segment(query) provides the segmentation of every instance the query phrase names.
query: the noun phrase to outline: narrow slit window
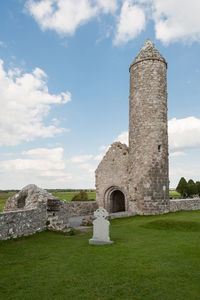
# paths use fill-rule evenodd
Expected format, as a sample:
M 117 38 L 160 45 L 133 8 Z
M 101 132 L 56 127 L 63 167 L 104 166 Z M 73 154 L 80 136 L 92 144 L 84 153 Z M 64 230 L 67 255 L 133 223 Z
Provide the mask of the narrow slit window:
M 158 152 L 162 151 L 161 150 L 161 145 L 158 145 Z

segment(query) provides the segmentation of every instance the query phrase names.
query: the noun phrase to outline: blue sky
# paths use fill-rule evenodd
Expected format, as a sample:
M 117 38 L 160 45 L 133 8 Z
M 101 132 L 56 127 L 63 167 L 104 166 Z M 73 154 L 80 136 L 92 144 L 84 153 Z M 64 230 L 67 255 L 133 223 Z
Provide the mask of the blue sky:
M 34 183 L 45 188 L 94 188 L 94 171 L 109 145 L 118 140 L 126 143 L 128 126 L 129 66 L 148 36 L 155 44 L 168 63 L 168 109 L 169 131 L 170 173 L 170 185 L 174 188 L 182 175 L 187 179 L 200 180 L 200 100 L 200 62 L 199 58 L 200 48 L 200 21 L 199 17 L 200 5 L 198 0 L 187 1 L 182 0 L 48 0 L 9 0 L 0 2 L 0 100 L 1 104 L 0 119 L 0 149 L 1 153 L 0 164 L 0 189 L 21 188 L 27 184 Z

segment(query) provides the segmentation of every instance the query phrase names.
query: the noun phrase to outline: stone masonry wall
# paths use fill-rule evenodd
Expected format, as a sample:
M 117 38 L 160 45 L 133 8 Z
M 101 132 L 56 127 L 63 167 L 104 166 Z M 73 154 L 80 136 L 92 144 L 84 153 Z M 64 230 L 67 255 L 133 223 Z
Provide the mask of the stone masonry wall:
M 126 210 L 128 210 L 127 196 L 128 192 L 128 165 L 129 161 L 128 159 L 129 153 L 129 149 L 126 145 L 119 142 L 114 142 L 110 147 L 106 154 L 100 163 L 96 171 L 96 199 L 99 206 L 104 206 L 110 212 L 110 202 L 109 195 L 114 189 L 120 190 L 124 193 L 125 197 L 125 202 Z
M 47 202 L 47 228 L 50 230 L 63 231 L 67 231 L 69 226 L 68 215 L 69 214 L 68 209 L 67 203 L 65 200 L 61 200 L 54 198 L 56 199 L 48 199 Z
M 66 210 L 69 217 L 76 216 L 83 216 L 93 214 L 94 212 L 98 207 L 98 205 L 96 201 L 86 201 L 82 202 L 76 201 L 66 202 L 65 200 L 65 210 Z
M 16 238 L 18 237 L 31 235 L 37 232 L 42 231 L 46 229 L 46 221 L 47 219 L 46 204 L 42 202 L 39 202 L 37 208 L 33 209 L 13 211 L 14 212 L 8 212 L 0 213 L 0 240 L 6 240 L 12 238 Z
M 167 121 L 167 82 L 166 73 L 167 65 L 165 60 L 160 54 L 151 41 L 147 40 L 134 61 L 130 68 L 130 98 L 129 121 L 129 170 L 130 174 L 129 183 L 129 206 L 132 211 L 136 209 L 138 214 L 159 214 L 169 212 L 169 200 L 168 196 L 169 192 L 168 167 L 168 144 Z
M 196 199 L 192 198 L 193 199 L 184 199 L 170 200 L 170 212 L 174 212 L 184 210 L 200 210 L 200 199 Z

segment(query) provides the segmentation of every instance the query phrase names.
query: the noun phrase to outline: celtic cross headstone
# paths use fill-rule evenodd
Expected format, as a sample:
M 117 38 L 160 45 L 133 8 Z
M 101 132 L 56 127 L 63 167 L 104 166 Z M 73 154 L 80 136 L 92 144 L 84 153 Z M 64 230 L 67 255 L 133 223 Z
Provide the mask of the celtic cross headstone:
M 110 222 L 105 218 L 107 218 L 109 214 L 108 213 L 103 207 L 99 207 L 94 213 L 95 220 L 93 222 L 93 235 L 92 239 L 89 240 L 89 244 L 103 245 L 106 244 L 113 244 L 113 241 L 110 240 L 109 231 Z

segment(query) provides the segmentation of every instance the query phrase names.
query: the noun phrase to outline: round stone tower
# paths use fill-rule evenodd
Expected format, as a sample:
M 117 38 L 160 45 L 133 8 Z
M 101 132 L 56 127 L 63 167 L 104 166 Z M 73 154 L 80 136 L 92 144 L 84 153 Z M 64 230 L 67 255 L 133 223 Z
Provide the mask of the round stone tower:
M 168 147 L 167 112 L 167 63 L 151 41 L 148 38 L 130 67 L 130 97 L 129 120 L 129 210 L 135 211 L 139 214 L 161 214 L 169 211 L 169 190 L 168 167 Z

